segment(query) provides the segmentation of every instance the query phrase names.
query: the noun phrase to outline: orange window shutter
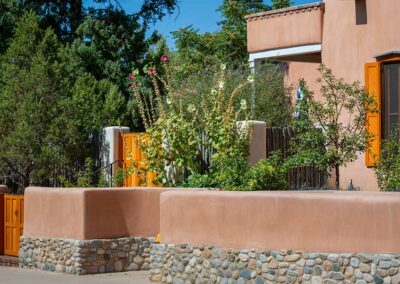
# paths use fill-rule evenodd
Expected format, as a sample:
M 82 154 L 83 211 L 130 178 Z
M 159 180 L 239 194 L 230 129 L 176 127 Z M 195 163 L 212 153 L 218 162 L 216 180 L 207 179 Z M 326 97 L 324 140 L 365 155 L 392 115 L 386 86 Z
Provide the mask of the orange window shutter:
M 371 140 L 368 148 L 365 155 L 365 162 L 366 166 L 370 167 L 374 166 L 378 163 L 380 158 L 381 144 L 381 88 L 380 65 L 377 61 L 372 63 L 367 63 L 365 66 L 365 85 L 369 95 L 373 97 L 376 103 L 377 111 L 374 111 L 367 113 L 366 130 L 371 136 Z

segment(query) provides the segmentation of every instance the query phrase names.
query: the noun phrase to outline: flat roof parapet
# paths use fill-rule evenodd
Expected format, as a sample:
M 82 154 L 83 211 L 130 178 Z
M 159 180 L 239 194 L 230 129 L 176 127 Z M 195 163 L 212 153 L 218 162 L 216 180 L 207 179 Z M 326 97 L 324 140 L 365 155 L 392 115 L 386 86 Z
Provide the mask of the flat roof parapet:
M 299 13 L 310 12 L 314 10 L 318 10 L 323 9 L 325 4 L 322 2 L 315 2 L 317 3 L 312 3 L 303 5 L 295 6 L 279 9 L 252 14 L 245 16 L 246 21 L 251 21 L 265 19 L 275 17 L 284 16 Z

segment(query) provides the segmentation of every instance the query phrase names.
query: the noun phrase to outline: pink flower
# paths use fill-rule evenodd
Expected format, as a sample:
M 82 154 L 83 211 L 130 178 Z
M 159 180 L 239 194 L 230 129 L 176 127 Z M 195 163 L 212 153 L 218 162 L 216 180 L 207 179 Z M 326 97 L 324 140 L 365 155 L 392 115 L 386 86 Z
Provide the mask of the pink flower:
M 133 82 L 130 86 L 130 87 L 133 91 L 136 87 L 136 86 Z
M 161 57 L 161 61 L 164 62 L 168 62 L 169 59 L 167 55 L 162 55 Z
M 133 73 L 130 73 L 129 76 L 129 80 L 132 81 L 133 81 L 134 77 Z
M 157 74 L 158 72 L 159 71 L 155 68 L 150 69 L 147 73 L 149 76 L 152 76 Z

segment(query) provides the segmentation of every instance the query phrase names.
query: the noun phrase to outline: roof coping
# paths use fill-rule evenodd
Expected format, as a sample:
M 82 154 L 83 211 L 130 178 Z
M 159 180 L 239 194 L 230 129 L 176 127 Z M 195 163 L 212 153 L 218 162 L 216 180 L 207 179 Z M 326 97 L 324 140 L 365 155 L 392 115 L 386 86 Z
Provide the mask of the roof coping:
M 321 1 L 322 2 L 317 2 L 303 5 L 293 6 L 285 8 L 268 11 L 247 15 L 245 17 L 246 21 L 251 21 L 255 20 L 268 18 L 278 16 L 283 16 L 295 13 L 306 12 L 316 10 L 323 8 L 325 4 Z

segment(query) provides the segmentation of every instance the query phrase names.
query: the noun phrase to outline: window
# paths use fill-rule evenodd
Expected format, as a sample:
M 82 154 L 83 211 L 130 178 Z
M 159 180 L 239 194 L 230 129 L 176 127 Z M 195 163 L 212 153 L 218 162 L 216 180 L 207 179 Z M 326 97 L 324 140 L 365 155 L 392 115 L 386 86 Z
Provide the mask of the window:
M 372 139 L 368 145 L 368 149 L 365 154 L 365 162 L 366 166 L 371 167 L 375 166 L 380 160 L 381 142 L 382 139 L 390 138 L 390 132 L 400 124 L 400 51 L 392 51 L 376 56 L 377 62 L 365 63 L 365 84 L 366 88 L 369 93 L 377 103 L 377 111 L 367 113 L 366 128 Z
M 383 65 L 383 80 L 382 84 L 383 92 L 383 101 L 382 122 L 383 138 L 389 139 L 392 132 L 399 125 L 400 121 L 400 105 L 399 107 L 400 99 L 400 62 L 391 62 Z

